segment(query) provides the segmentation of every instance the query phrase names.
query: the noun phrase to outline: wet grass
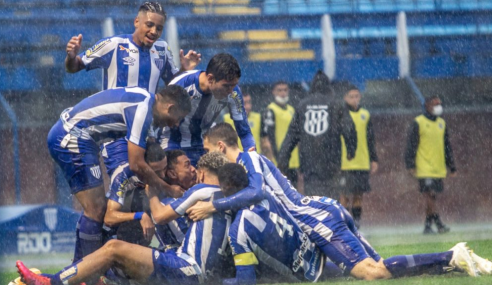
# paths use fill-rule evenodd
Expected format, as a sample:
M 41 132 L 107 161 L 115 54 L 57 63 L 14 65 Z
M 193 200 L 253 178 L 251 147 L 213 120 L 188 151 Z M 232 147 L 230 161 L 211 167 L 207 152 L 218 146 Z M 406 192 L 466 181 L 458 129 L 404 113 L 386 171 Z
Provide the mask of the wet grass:
M 347 285 L 351 284 L 392 285 L 401 284 L 424 285 L 431 284 L 435 285 L 446 284 L 456 285 L 460 284 L 492 284 L 492 276 L 482 276 L 478 278 L 472 278 L 463 273 L 453 273 L 437 276 L 432 276 L 428 275 L 390 280 L 376 281 L 372 281 L 368 283 L 364 281 L 360 281 L 350 278 L 342 278 L 320 283 L 319 284 L 328 284 L 332 285 L 343 284 Z M 387 257 L 398 255 L 439 252 L 448 250 L 458 242 L 464 240 L 458 239 L 449 242 L 447 238 L 440 242 L 439 236 L 435 236 L 433 240 L 428 242 L 412 243 L 404 242 L 401 244 L 382 245 L 375 241 L 375 247 L 382 257 Z M 479 255 L 485 258 L 492 260 L 492 239 L 481 239 L 479 240 L 473 240 L 468 242 L 469 247 L 475 251 Z M 7 285 L 9 281 L 17 278 L 17 273 L 13 270 L 8 269 L 6 273 L 4 267 L 4 272 L 0 272 L 0 285 Z M 36 266 L 46 273 L 55 273 L 63 266 L 57 267 L 50 267 Z M 9 260 L 13 267 L 15 262 Z M 35 266 L 33 263 L 28 266 Z M 8 260 L 2 260 L 3 263 Z M 308 283 L 302 283 L 307 285 Z

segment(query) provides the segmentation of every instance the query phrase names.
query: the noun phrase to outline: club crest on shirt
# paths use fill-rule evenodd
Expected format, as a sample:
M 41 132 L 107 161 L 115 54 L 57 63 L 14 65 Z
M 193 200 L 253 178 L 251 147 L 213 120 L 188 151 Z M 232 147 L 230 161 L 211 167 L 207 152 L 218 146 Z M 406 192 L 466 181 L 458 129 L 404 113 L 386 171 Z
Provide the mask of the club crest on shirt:
M 111 42 L 111 40 L 109 39 L 107 39 L 101 42 L 96 44 L 92 47 L 87 50 L 86 49 L 85 55 L 86 57 L 90 57 L 90 56 L 98 51 L 102 48 L 107 44 Z
M 365 114 L 361 114 L 361 118 L 362 120 L 366 120 L 366 115 Z
M 162 69 L 164 66 L 164 60 L 160 58 L 155 58 L 154 61 L 156 65 L 159 70 L 163 70 Z

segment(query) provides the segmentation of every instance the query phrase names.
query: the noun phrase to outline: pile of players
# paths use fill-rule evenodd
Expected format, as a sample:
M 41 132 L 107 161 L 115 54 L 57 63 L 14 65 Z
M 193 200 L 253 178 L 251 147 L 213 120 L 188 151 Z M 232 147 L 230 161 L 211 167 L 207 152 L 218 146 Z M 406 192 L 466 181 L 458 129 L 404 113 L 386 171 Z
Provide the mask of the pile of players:
M 462 242 L 446 252 L 392 257 L 383 260 L 357 230 L 350 214 L 335 200 L 325 197 L 301 195 L 269 160 L 255 151 L 255 143 L 248 124 L 238 83 L 242 73 L 237 62 L 230 54 L 217 54 L 209 61 L 206 70 L 193 70 L 202 58 L 194 51 L 180 55 L 183 71 L 176 69 L 166 43 L 160 40 L 166 15 L 160 4 L 146 1 L 140 8 L 135 21 L 135 33 L 102 40 L 79 56 L 82 35 L 72 38 L 67 47 L 66 69 L 73 72 L 83 69 L 105 68 L 105 90 L 87 98 L 62 113 L 48 135 L 48 146 L 53 159 L 62 169 L 74 195 L 82 205 L 84 211 L 77 225 L 77 239 L 73 263 L 54 275 L 32 273 L 19 260 L 16 265 L 23 281 L 28 284 L 105 284 L 110 283 L 125 284 L 132 280 L 142 283 L 194 284 L 198 283 L 253 284 L 260 282 L 285 282 L 314 281 L 345 275 L 368 280 L 407 276 L 427 273 L 440 274 L 455 270 L 464 271 L 473 276 L 492 273 L 492 264 L 469 251 Z M 103 228 L 135 220 L 144 237 L 131 243 L 115 239 L 104 240 Z M 99 159 L 102 155 L 110 178 L 109 203 L 106 199 Z M 224 108 L 228 108 L 235 127 L 225 123 L 212 124 Z M 146 247 L 155 231 L 161 245 L 160 249 Z M 160 78 L 170 83 L 163 89 L 154 94 Z M 238 135 L 244 149 L 249 151 L 242 152 L 238 147 Z M 143 205 L 133 201 L 147 201 L 149 210 Z

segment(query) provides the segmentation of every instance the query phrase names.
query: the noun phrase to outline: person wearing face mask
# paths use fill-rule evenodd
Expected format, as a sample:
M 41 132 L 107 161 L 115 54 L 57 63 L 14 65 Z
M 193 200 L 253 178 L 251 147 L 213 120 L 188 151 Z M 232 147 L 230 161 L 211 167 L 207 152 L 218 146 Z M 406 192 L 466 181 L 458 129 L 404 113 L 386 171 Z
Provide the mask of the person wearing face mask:
M 450 177 L 456 177 L 456 169 L 449 137 L 449 132 L 446 123 L 441 117 L 443 110 L 440 99 L 436 96 L 432 96 L 425 100 L 425 109 L 424 113 L 416 117 L 410 127 L 409 132 L 405 157 L 406 167 L 414 177 L 418 179 L 421 192 L 425 198 L 426 216 L 424 234 L 431 234 L 435 233 L 431 226 L 434 222 L 436 224 L 438 233 L 447 233 L 450 229 L 441 220 L 435 204 L 439 193 L 443 192 L 443 180 L 447 175 L 447 168 L 450 168 Z
M 278 81 L 273 86 L 272 93 L 274 101 L 269 104 L 262 117 L 263 123 L 263 132 L 262 137 L 268 138 L 271 146 L 271 157 L 269 157 L 267 152 L 265 155 L 277 165 L 279 151 L 284 140 L 291 122 L 295 113 L 295 108 L 288 104 L 289 100 L 289 87 L 286 81 Z M 293 185 L 297 185 L 299 164 L 299 154 L 297 146 L 292 152 L 289 162 L 288 168 L 282 170 L 284 175 L 290 180 Z M 303 187 L 297 187 L 301 189 Z

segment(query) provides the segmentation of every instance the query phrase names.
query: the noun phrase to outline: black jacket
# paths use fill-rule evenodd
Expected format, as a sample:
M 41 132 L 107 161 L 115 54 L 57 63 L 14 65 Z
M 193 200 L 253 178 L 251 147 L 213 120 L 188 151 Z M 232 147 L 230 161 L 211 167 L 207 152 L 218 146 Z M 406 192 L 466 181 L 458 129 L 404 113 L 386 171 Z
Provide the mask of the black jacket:
M 347 146 L 347 153 L 349 157 L 354 157 L 357 146 L 357 136 L 354 124 L 348 110 L 342 102 L 336 102 L 325 94 L 317 93 L 313 93 L 299 103 L 287 134 L 283 142 L 279 153 L 278 164 L 280 169 L 286 169 L 293 149 L 299 143 L 300 165 L 300 171 L 307 177 L 315 176 L 319 179 L 329 179 L 332 175 L 340 170 L 341 162 L 341 134 L 344 138 Z

